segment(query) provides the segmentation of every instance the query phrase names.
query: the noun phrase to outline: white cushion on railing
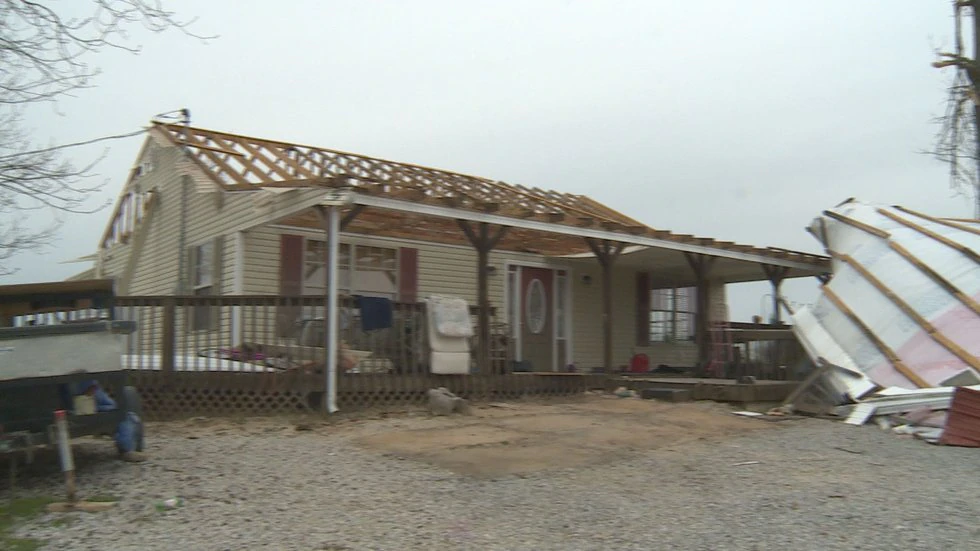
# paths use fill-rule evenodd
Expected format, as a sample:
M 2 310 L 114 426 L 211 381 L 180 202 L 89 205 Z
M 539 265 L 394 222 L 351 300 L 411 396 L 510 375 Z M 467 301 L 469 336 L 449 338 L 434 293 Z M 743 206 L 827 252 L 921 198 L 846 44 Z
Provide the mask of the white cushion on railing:
M 448 337 L 468 338 L 474 335 L 468 304 L 462 298 L 433 295 L 429 297 L 427 301 L 430 307 L 429 314 L 432 318 L 432 325 L 440 335 Z

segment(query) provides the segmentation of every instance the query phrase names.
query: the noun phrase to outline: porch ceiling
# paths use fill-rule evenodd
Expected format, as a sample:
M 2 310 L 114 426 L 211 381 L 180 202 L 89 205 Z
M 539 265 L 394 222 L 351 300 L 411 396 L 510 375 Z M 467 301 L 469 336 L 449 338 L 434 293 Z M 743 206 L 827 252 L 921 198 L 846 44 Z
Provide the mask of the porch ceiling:
M 345 228 L 346 232 L 472 247 L 455 219 L 434 216 L 420 212 L 412 212 L 366 207 L 356 214 Z M 538 254 L 585 268 L 598 267 L 598 261 L 583 237 L 549 232 L 533 229 L 512 227 L 494 249 L 499 250 Z M 651 272 L 653 284 L 674 285 L 695 285 L 696 279 L 684 251 L 662 248 L 633 245 L 625 248 L 615 266 Z M 765 258 L 755 261 L 717 256 L 714 261 L 710 275 L 711 279 L 732 283 L 767 280 L 762 268 Z M 319 213 L 311 208 L 277 222 L 285 225 L 320 230 L 324 230 L 324 223 Z M 786 277 L 791 278 L 826 274 L 827 268 L 821 263 L 815 262 L 810 265 L 795 264 Z M 354 206 L 342 209 L 343 216 L 350 215 Z M 785 259 L 773 258 L 770 264 L 779 265 Z
M 343 231 L 384 237 L 401 238 L 453 245 L 472 246 L 456 221 L 452 219 L 427 216 L 419 213 L 366 208 L 355 216 Z M 522 252 L 552 256 L 580 253 L 590 250 L 584 238 L 512 227 L 495 247 L 495 250 Z M 281 220 L 281 224 L 314 229 L 324 229 L 324 224 L 319 214 L 313 208 Z M 345 208 L 343 214 L 350 214 L 351 208 Z
M 634 246 L 626 248 L 616 262 L 616 267 L 625 267 L 636 270 L 650 272 L 651 282 L 654 286 L 693 286 L 697 283 L 695 275 L 683 252 L 659 248 Z M 732 283 L 766 281 L 767 277 L 760 263 L 716 256 L 709 275 L 709 279 Z M 595 266 L 599 263 L 593 254 L 589 252 L 565 257 L 574 267 L 583 269 Z M 823 274 L 824 270 L 818 267 L 809 270 L 798 268 L 791 269 L 785 278 L 814 276 Z

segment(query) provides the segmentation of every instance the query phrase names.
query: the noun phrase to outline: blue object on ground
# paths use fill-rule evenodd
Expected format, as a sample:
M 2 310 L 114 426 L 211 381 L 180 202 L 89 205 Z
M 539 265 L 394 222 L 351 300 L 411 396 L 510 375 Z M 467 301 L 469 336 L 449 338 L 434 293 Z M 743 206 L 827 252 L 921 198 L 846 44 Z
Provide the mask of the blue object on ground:
M 142 445 L 142 433 L 143 429 L 141 420 L 138 415 L 132 412 L 128 412 L 125 419 L 118 425 L 115 440 L 118 450 L 122 453 L 126 453 L 134 451 L 141 451 Z

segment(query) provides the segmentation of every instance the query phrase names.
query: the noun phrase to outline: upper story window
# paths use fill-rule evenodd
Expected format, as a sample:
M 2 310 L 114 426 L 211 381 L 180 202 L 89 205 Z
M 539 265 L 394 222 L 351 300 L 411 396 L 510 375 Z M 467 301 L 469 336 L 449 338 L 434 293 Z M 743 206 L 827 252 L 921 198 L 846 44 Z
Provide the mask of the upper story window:
M 221 266 L 221 251 L 222 239 L 219 237 L 188 248 L 189 266 L 189 281 L 192 294 L 199 296 L 212 296 L 220 294 Z M 212 330 L 217 329 L 220 311 L 215 305 L 195 305 L 189 315 L 189 330 Z

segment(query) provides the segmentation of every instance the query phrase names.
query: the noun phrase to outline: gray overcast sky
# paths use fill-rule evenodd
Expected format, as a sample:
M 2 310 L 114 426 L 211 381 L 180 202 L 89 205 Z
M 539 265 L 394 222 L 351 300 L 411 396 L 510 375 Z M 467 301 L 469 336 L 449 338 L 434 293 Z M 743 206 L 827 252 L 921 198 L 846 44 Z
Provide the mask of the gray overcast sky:
M 156 113 L 188 107 L 197 126 L 340 149 L 569 192 L 584 193 L 654 227 L 753 244 L 820 252 L 816 242 L 802 229 L 816 214 L 848 197 L 907 206 L 940 215 L 971 216 L 971 201 L 950 191 L 944 165 L 918 152 L 930 147 L 935 130 L 930 119 L 942 111 L 947 76 L 930 67 L 934 48 L 951 44 L 951 9 L 947 0 L 783 2 L 771 1 L 411 1 L 169 1 L 165 4 L 185 17 L 197 16 L 196 31 L 221 36 L 208 44 L 176 33 L 133 33 L 144 53 L 107 52 L 95 60 L 103 70 L 96 87 L 60 103 L 61 116 L 48 107 L 34 108 L 26 118 L 41 141 L 67 142 L 136 130 Z M 88 266 L 58 263 L 93 251 L 110 212 L 69 218 L 57 243 L 42 253 L 22 253 L 13 264 L 21 270 L 6 283 L 61 279 Z M 114 143 L 99 172 L 110 181 L 104 197 L 114 198 L 136 156 L 141 137 Z M 766 284 L 750 284 L 732 300 L 732 315 L 740 320 L 758 312 Z M 815 294 L 812 282 L 795 282 L 785 289 L 795 301 L 810 302 Z M 80 164 L 101 150 L 74 150 Z

